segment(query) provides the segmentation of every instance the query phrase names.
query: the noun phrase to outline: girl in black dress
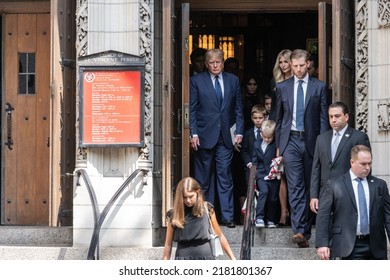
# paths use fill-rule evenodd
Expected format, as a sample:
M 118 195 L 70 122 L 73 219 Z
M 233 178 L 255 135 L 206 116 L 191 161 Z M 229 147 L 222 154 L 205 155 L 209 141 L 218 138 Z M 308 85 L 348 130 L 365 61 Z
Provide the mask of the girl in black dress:
M 236 259 L 225 236 L 222 232 L 216 218 L 213 205 L 207 202 L 205 203 L 200 185 L 196 180 L 190 177 L 186 177 L 179 182 L 176 189 L 173 209 L 169 210 L 166 215 L 168 220 L 163 259 L 168 261 L 171 257 L 172 246 L 173 242 L 177 242 L 175 260 L 200 260 L 215 259 L 211 252 L 210 241 L 210 234 L 209 230 L 210 226 L 209 218 L 210 218 L 214 230 L 221 240 L 222 247 L 224 251 L 230 259 Z M 210 217 L 207 216 L 206 206 L 207 206 Z

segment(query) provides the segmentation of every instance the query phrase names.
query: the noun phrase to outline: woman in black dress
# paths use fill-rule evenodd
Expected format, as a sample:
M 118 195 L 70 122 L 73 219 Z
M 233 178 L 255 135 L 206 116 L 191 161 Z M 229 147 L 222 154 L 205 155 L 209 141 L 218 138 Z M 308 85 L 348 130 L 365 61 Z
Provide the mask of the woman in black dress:
M 210 239 L 210 234 L 209 229 L 210 227 L 209 216 L 215 233 L 221 240 L 222 247 L 224 251 L 230 259 L 236 259 L 232 251 L 226 238 L 222 232 L 216 218 L 213 205 L 207 202 L 205 203 L 202 193 L 201 187 L 197 181 L 190 177 L 186 177 L 179 182 L 176 189 L 173 209 L 169 210 L 166 215 L 168 220 L 165 244 L 164 249 L 163 259 L 168 261 L 171 257 L 172 247 L 173 242 L 177 242 L 175 260 L 202 260 L 215 259 L 211 252 Z M 208 208 L 209 218 L 207 215 L 206 204 Z

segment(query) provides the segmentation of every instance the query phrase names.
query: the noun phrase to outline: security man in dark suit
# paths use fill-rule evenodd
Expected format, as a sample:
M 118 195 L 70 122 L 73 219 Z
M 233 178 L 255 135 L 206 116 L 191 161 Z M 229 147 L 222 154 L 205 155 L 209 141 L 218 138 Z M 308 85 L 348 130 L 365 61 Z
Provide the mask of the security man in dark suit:
M 206 66 L 208 70 L 191 77 L 190 84 L 190 116 L 191 146 L 194 150 L 194 177 L 201 184 L 205 196 L 208 201 L 215 204 L 215 191 L 217 191 L 221 209 L 221 215 L 222 225 L 235 228 L 234 215 L 233 184 L 231 169 L 231 163 L 234 149 L 234 145 L 240 145 L 244 132 L 244 123 L 240 85 L 238 77 L 230 73 L 223 72 L 224 53 L 219 49 L 212 49 L 207 51 L 205 58 Z M 232 140 L 231 129 L 235 123 L 235 132 Z
M 374 259 L 387 260 L 387 238 L 390 239 L 390 199 L 388 187 L 385 181 L 370 175 L 372 160 L 371 150 L 367 147 L 363 145 L 356 145 L 351 152 L 350 163 L 351 169 L 343 175 L 329 180 L 323 190 L 320 199 L 316 223 L 316 244 L 318 256 L 322 259 L 326 260 L 331 259 L 345 259 L 349 260 L 366 259 Z M 385 230 L 388 233 L 386 238 Z
M 328 130 L 329 126 L 327 107 L 328 107 L 327 95 L 327 87 L 325 83 L 309 76 L 307 70 L 309 63 L 309 54 L 306 50 L 295 49 L 291 55 L 291 67 L 294 73 L 294 76 L 277 84 L 276 89 L 277 102 L 276 111 L 276 145 L 279 150 L 279 155 L 283 157 L 288 189 L 288 194 L 291 211 L 291 222 L 293 233 L 292 242 L 303 248 L 309 247 L 309 239 L 311 235 L 311 215 L 315 215 L 309 210 L 310 188 L 310 179 L 315 145 L 316 139 L 319 134 Z
M 328 111 L 330 126 L 333 128 L 318 136 L 317 139 L 315 148 L 311 178 L 310 195 L 310 209 L 315 213 L 317 213 L 319 199 L 321 191 L 321 187 L 325 185 L 328 179 L 336 177 L 344 174 L 350 169 L 350 153 L 352 148 L 357 145 L 361 144 L 371 148 L 369 138 L 367 134 L 361 131 L 356 130 L 348 125 L 349 115 L 349 111 L 347 106 L 345 103 L 337 101 L 330 105 Z

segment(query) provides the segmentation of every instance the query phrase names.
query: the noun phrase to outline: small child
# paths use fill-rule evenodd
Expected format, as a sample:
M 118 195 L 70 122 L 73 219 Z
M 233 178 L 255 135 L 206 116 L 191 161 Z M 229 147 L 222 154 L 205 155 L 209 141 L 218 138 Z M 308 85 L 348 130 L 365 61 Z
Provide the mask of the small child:
M 280 180 L 276 178 L 272 180 L 264 180 L 270 173 L 272 161 L 276 156 L 276 146 L 274 141 L 275 123 L 273 120 L 265 120 L 262 124 L 261 128 L 262 134 L 262 141 L 256 141 L 255 143 L 252 162 L 257 168 L 257 175 L 256 179 L 258 192 L 259 192 L 257 200 L 255 226 L 260 228 L 265 227 L 265 221 L 267 221 L 268 228 L 276 228 L 275 222 L 278 210 L 279 204 L 278 198 L 279 194 Z
M 253 154 L 254 148 L 254 144 L 257 140 L 262 141 L 261 136 L 261 126 L 267 114 L 266 110 L 263 106 L 259 105 L 254 105 L 251 110 L 251 119 L 253 123 L 253 127 L 245 131 L 243 138 L 242 143 L 241 155 L 245 165 L 247 168 L 245 169 L 246 177 L 246 183 L 248 187 L 250 169 L 252 165 Z M 256 139 L 258 134 L 260 139 Z
M 276 112 L 272 106 L 272 99 L 271 95 L 267 94 L 264 97 L 264 106 L 266 110 L 267 114 L 266 120 L 267 119 L 276 121 Z

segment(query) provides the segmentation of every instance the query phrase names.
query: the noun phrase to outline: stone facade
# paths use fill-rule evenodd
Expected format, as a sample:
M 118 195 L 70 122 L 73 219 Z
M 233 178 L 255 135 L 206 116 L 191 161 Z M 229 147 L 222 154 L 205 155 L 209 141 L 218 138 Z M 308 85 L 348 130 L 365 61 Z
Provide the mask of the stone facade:
M 137 168 L 144 168 L 152 171 L 153 165 L 161 165 L 159 156 L 154 154 L 156 145 L 155 140 L 161 138 L 159 126 L 154 123 L 157 115 L 163 110 L 154 104 L 154 90 L 160 88 L 162 83 L 156 83 L 161 74 L 156 71 L 154 64 L 161 60 L 162 46 L 154 46 L 153 42 L 161 41 L 161 24 L 155 24 L 157 33 L 153 33 L 156 18 L 161 22 L 161 11 L 155 8 L 154 1 L 143 0 L 98 1 L 79 0 L 77 6 L 77 38 L 76 45 L 78 57 L 108 50 L 113 50 L 145 57 L 146 61 L 145 76 L 145 148 L 77 148 L 77 168 L 86 168 L 96 193 L 101 210 L 125 179 Z M 389 165 L 390 143 L 390 58 L 388 51 L 390 44 L 390 3 L 386 0 L 355 0 L 356 45 L 355 100 L 356 120 L 355 127 L 368 133 L 372 144 L 374 160 L 373 167 L 373 175 L 383 178 L 390 184 Z M 155 221 L 159 220 L 161 206 L 156 204 L 155 196 L 162 195 L 158 190 L 160 180 L 152 180 L 160 174 L 149 172 L 145 179 L 140 179 L 129 185 L 127 189 L 107 217 L 102 229 L 100 243 L 104 246 L 150 246 L 154 243 L 153 228 L 158 227 Z M 83 181 L 79 180 L 74 187 L 74 245 L 89 245 L 93 227 L 93 218 L 89 197 Z
M 77 38 L 76 45 L 78 57 L 110 50 L 146 57 L 144 103 L 145 113 L 144 120 L 145 146 L 141 148 L 132 147 L 124 148 L 86 148 L 78 147 L 76 169 L 81 168 L 86 169 L 98 201 L 100 212 L 125 180 L 138 168 L 151 170 L 153 154 L 152 128 L 153 108 L 152 88 L 153 82 L 153 46 L 152 35 L 153 4 L 149 1 L 128 0 L 110 1 L 94 1 L 82 0 L 77 3 Z M 100 235 L 100 245 L 105 246 L 150 246 L 152 242 L 152 213 L 153 205 L 151 172 L 147 172 L 146 178 L 140 177 L 131 182 L 108 214 L 102 227 Z M 80 179 L 74 185 L 74 245 L 81 246 L 89 245 L 94 224 L 90 198 L 84 181 Z M 79 92 L 77 93 L 79 107 L 80 101 Z M 77 128 L 77 144 L 79 137 L 79 132 Z M 77 81 L 78 86 L 81 81 Z M 77 115 L 79 111 L 77 107 Z
M 368 134 L 372 143 L 373 163 L 372 174 L 386 180 L 390 186 L 390 178 L 389 173 L 390 161 L 389 157 L 390 151 L 390 127 L 389 123 L 390 117 L 390 58 L 388 51 L 390 44 L 390 2 L 386 0 L 381 0 L 377 1 L 371 0 L 366 1 L 358 1 L 356 6 L 357 16 L 357 21 L 363 19 L 362 13 L 365 19 L 361 24 L 366 23 L 364 29 L 361 33 L 357 32 L 357 38 L 366 38 L 361 42 L 357 39 L 357 48 L 362 45 L 366 50 L 364 56 L 359 52 L 357 58 L 358 61 L 364 61 L 364 69 L 366 69 L 366 76 L 365 81 L 367 82 L 365 86 L 367 95 L 366 98 L 366 106 L 357 108 L 357 112 L 364 109 L 368 114 L 365 120 Z M 360 26 L 359 22 L 356 26 Z

